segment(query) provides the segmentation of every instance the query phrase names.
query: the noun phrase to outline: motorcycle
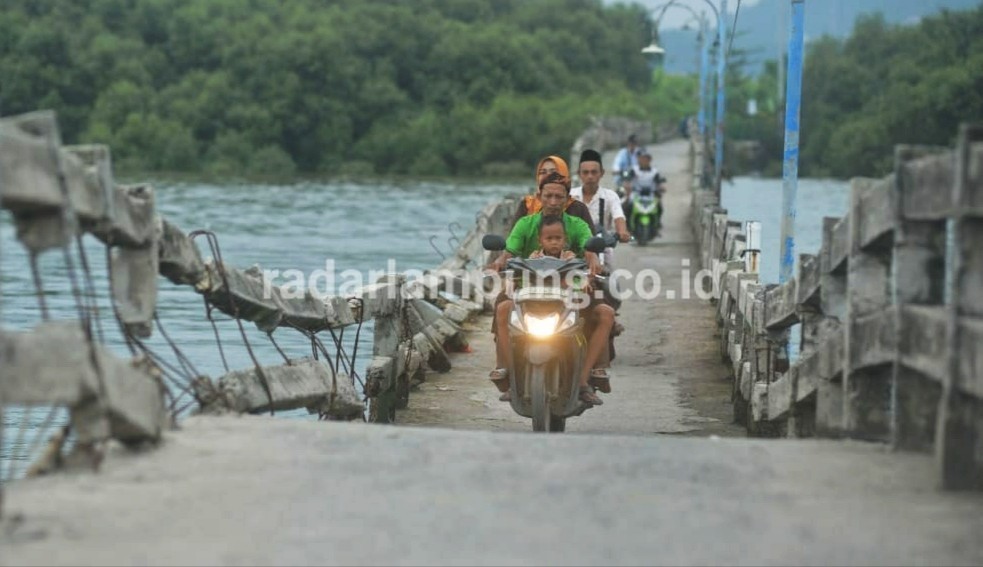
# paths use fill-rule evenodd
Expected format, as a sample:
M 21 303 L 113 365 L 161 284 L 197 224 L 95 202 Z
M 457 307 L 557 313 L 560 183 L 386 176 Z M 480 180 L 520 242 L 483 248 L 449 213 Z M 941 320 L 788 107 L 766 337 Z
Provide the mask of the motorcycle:
M 533 430 L 539 432 L 564 432 L 567 418 L 580 415 L 592 406 L 579 400 L 579 377 L 583 368 L 587 341 L 584 331 L 585 322 L 571 300 L 573 291 L 559 285 L 571 273 L 587 279 L 588 265 L 581 259 L 562 260 L 550 257 L 531 259 L 512 258 L 507 262 L 503 275 L 515 287 L 512 297 L 514 305 L 509 317 L 509 340 L 512 362 L 509 372 L 512 409 L 521 416 L 531 418 Z M 498 235 L 486 235 L 481 242 L 485 250 L 500 251 L 505 249 L 505 239 Z M 594 236 L 587 242 L 586 250 L 603 254 L 604 240 Z
M 617 172 L 615 176 L 618 181 L 616 188 L 616 192 L 620 198 L 620 204 L 626 217 L 630 217 L 630 210 L 627 196 L 633 179 L 634 179 L 634 172 L 631 170 L 621 172 Z
M 659 235 L 661 228 L 661 201 L 662 189 L 665 178 L 660 176 L 657 180 L 656 188 L 650 188 L 643 190 L 639 190 L 632 200 L 631 210 L 628 221 L 635 241 L 639 245 L 644 245 Z

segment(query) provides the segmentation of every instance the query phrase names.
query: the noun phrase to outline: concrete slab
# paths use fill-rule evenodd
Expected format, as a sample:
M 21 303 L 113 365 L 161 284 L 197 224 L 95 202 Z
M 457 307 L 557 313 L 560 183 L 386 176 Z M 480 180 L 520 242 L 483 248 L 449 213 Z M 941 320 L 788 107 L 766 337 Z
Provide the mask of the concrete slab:
M 737 564 L 754 565 L 830 564 L 971 565 L 983 563 L 983 500 L 979 495 L 943 494 L 924 488 L 933 471 L 930 456 L 892 453 L 881 446 L 855 442 L 785 441 L 507 433 L 383 427 L 341 423 L 319 423 L 248 416 L 188 419 L 181 431 L 167 434 L 160 450 L 139 456 L 110 454 L 101 473 L 44 478 L 11 486 L 6 494 L 7 518 L 0 533 L 0 565 L 234 565 L 238 564 L 323 565 Z

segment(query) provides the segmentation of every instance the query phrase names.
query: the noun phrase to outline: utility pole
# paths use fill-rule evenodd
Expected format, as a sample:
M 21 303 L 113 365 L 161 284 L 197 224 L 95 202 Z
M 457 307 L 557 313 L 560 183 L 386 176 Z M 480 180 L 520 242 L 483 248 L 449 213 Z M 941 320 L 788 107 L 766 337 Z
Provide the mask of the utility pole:
M 707 132 L 707 123 L 706 100 L 707 78 L 709 66 L 709 43 L 707 40 L 707 24 L 704 12 L 701 16 L 700 22 L 699 41 L 700 60 L 699 73 L 699 103 L 698 122 L 701 138 L 705 139 Z
M 722 169 L 724 154 L 725 104 L 726 58 L 726 34 L 727 0 L 721 0 L 718 18 L 718 38 L 719 46 L 717 80 L 717 100 L 716 119 L 714 188 L 718 203 L 721 197 Z
M 786 96 L 782 202 L 783 216 L 781 227 L 781 249 L 779 283 L 784 283 L 792 278 L 795 254 L 794 231 L 794 223 L 796 216 L 796 204 L 798 173 L 799 143 L 799 127 L 801 96 L 805 0 L 791 0 L 791 22 L 788 49 L 788 66 Z

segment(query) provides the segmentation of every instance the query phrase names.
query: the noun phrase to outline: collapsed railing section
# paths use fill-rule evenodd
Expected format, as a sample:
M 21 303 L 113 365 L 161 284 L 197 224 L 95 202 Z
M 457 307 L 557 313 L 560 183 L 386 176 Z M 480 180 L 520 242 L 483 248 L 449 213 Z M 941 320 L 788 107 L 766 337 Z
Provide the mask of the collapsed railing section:
M 491 307 L 494 298 L 486 294 L 479 277 L 481 267 L 488 264 L 489 253 L 482 249 L 481 240 L 485 234 L 506 234 L 518 205 L 517 198 L 506 198 L 485 206 L 476 218 L 476 224 L 461 240 L 456 250 L 435 269 L 427 272 L 421 278 L 409 281 L 401 274 L 391 274 L 376 284 L 363 290 L 367 308 L 375 320 L 373 359 L 368 368 L 366 380 L 366 394 L 372 397 L 371 421 L 392 422 L 396 420 L 396 410 L 407 407 L 410 389 L 424 380 L 426 368 L 443 373 L 452 368 L 447 352 L 467 349 L 461 325 L 470 317 Z
M 114 438 L 129 444 L 158 440 L 176 413 L 176 405 L 166 379 L 170 369 L 141 342 L 161 323 L 156 316 L 158 274 L 179 285 L 188 285 L 204 297 L 208 320 L 215 309 L 236 320 L 253 363 L 251 368 L 232 371 L 218 342 L 226 374 L 215 381 L 194 371 L 178 388 L 195 399 L 201 412 L 260 412 L 304 408 L 333 420 L 364 417 L 364 400 L 369 399 L 373 421 L 393 422 L 396 407 L 405 407 L 412 382 L 422 380 L 426 368 L 441 371 L 450 369 L 445 347 L 462 347 L 461 323 L 486 306 L 480 287 L 469 286 L 464 272 L 471 264 L 477 269 L 486 262 L 480 241 L 484 234 L 505 232 L 517 206 L 514 198 L 491 204 L 478 214 L 475 227 L 461 240 L 455 254 L 418 282 L 394 273 L 350 298 L 287 295 L 264 280 L 259 269 L 240 270 L 223 263 L 215 234 L 200 230 L 189 235 L 156 214 L 153 188 L 148 185 L 120 186 L 114 183 L 109 148 L 100 145 L 62 147 L 54 112 L 42 111 L 0 120 L 0 205 L 12 212 L 19 239 L 34 260 L 43 251 L 64 247 L 89 232 L 106 244 L 112 308 L 134 358 L 123 360 L 108 352 L 88 321 L 43 322 L 30 332 L 0 332 L 0 406 L 68 407 L 77 449 Z M 316 335 L 321 332 L 334 330 L 376 319 L 373 356 L 360 396 L 353 381 L 354 361 L 349 359 L 343 374 Z M 272 340 L 275 330 L 288 327 L 310 338 L 313 356 L 274 366 L 261 366 L 249 346 L 241 321 L 252 322 Z M 213 257 L 204 262 L 194 241 L 205 236 Z M 189 361 L 181 360 L 182 368 L 192 368 Z M 40 292 L 41 312 L 47 312 Z
M 935 452 L 942 486 L 954 489 L 983 489 L 983 357 L 978 346 L 983 342 L 983 215 L 983 125 L 963 125 L 955 149 L 899 145 L 895 151 L 895 172 L 884 179 L 852 179 L 850 213 L 840 219 L 825 218 L 822 248 L 817 255 L 800 254 L 797 277 L 781 285 L 762 286 L 741 253 L 749 247 L 746 227 L 729 219 L 710 194 L 695 183 L 693 224 L 702 247 L 704 266 L 713 270 L 722 356 L 733 364 L 735 417 L 753 434 L 768 435 L 846 437 L 887 442 L 897 449 Z M 786 358 L 790 326 L 801 323 L 800 353 L 793 364 Z M 701 169 L 700 143 L 693 143 L 694 170 Z
M 156 300 L 156 274 L 158 259 L 153 190 L 146 186 L 114 186 L 106 147 L 100 146 L 63 147 L 53 112 L 39 112 L 0 120 L 0 206 L 12 212 L 19 241 L 27 248 L 43 322 L 29 333 L 0 332 L 0 406 L 63 406 L 71 409 L 70 420 L 75 437 L 76 454 L 94 451 L 99 442 L 111 437 L 127 443 L 156 440 L 169 421 L 164 401 L 166 391 L 157 365 L 139 352 L 128 360 L 116 357 L 99 344 L 102 331 L 95 320 L 90 275 L 79 235 L 89 232 L 106 244 L 112 267 L 110 291 L 118 320 L 126 332 L 142 336 L 149 334 Z M 80 320 L 72 322 L 51 322 L 37 262 L 42 253 L 60 250 L 64 255 Z M 77 246 L 78 258 L 72 256 L 73 244 Z

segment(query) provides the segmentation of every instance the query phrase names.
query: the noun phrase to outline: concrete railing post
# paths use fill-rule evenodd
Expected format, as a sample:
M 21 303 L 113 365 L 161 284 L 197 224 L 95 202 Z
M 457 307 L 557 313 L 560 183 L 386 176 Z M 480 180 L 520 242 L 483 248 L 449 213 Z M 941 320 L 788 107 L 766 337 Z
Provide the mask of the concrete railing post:
M 951 195 L 953 183 L 952 153 L 945 148 L 898 146 L 895 151 L 895 192 L 896 222 L 894 230 L 892 285 L 895 325 L 899 332 L 899 348 L 894 363 L 892 445 L 902 450 L 931 451 L 934 441 L 937 410 L 941 393 L 941 382 L 903 363 L 908 337 L 915 335 L 909 327 L 910 315 L 926 308 L 941 309 L 944 303 L 944 281 L 946 246 L 945 238 L 948 210 L 948 202 L 941 211 L 926 206 L 926 196 L 933 194 Z M 921 158 L 942 152 L 946 154 L 927 160 Z
M 983 356 L 979 355 L 983 334 L 983 249 L 980 244 L 983 240 L 983 125 L 964 125 L 960 132 L 956 153 L 956 166 L 953 202 L 954 216 L 952 224 L 951 252 L 947 268 L 948 305 L 947 314 L 947 371 L 944 375 L 943 389 L 939 406 L 935 450 L 943 487 L 950 489 L 970 489 L 983 490 L 983 367 Z
M 891 246 L 866 246 L 863 240 L 865 218 L 862 207 L 867 191 L 887 191 L 889 186 L 869 179 L 856 178 L 851 181 L 851 207 L 849 215 L 849 256 L 847 268 L 847 302 L 843 378 L 843 432 L 847 436 L 870 440 L 887 441 L 890 435 L 891 392 L 893 351 L 884 356 L 879 350 L 891 347 L 882 335 L 885 315 L 890 302 Z
M 823 222 L 823 242 L 819 256 L 820 266 L 820 308 L 827 318 L 827 323 L 823 342 L 825 346 L 820 355 L 823 359 L 821 367 L 828 368 L 816 381 L 816 408 L 815 431 L 818 436 L 837 437 L 842 433 L 843 399 L 843 362 L 842 349 L 845 339 L 845 326 L 847 307 L 846 231 L 848 227 L 848 218 L 824 217 Z M 836 344 L 841 347 L 837 353 Z
M 376 308 L 371 314 L 374 321 L 373 357 L 366 374 L 366 394 L 370 399 L 369 420 L 376 423 L 391 423 L 395 421 L 398 400 L 397 389 L 398 363 L 397 359 L 401 343 L 408 339 L 407 324 L 406 302 L 403 296 L 403 285 L 407 282 L 404 274 L 389 274 L 380 283 L 387 284 L 376 292 L 382 296 L 375 302 Z

